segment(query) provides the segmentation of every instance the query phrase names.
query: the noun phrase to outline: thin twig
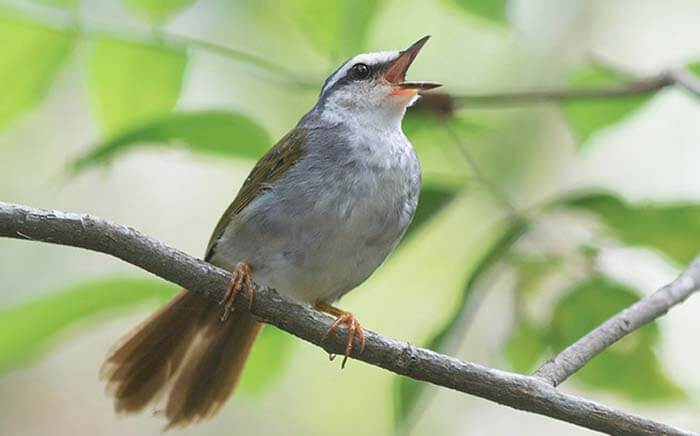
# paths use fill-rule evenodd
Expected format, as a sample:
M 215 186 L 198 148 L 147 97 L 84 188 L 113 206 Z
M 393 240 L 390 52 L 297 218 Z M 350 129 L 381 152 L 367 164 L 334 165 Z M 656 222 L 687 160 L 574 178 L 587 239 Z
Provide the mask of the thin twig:
M 540 378 L 553 385 L 557 386 L 588 363 L 594 357 L 625 336 L 652 321 L 667 313 L 670 308 L 681 303 L 700 288 L 700 257 L 698 257 L 690 265 L 677 279 L 615 315 L 568 347 L 537 370 L 533 375 Z
M 531 90 L 482 94 L 460 95 L 453 95 L 434 93 L 433 97 L 429 102 L 435 101 L 439 103 L 439 113 L 447 112 L 451 114 L 460 107 L 495 105 L 526 105 L 538 103 L 561 102 L 571 100 L 588 100 L 611 99 L 649 94 L 674 85 L 680 86 L 700 97 L 700 79 L 684 68 L 677 68 L 654 76 L 642 78 L 618 85 L 597 87 L 543 90 Z
M 448 120 L 442 120 L 441 123 L 455 144 L 457 148 L 469 165 L 475 175 L 492 193 L 505 207 L 511 220 L 515 222 L 525 221 L 521 214 L 511 201 L 509 197 L 499 184 L 486 175 L 466 145 L 462 140 L 460 136 L 450 124 Z
M 676 81 L 670 74 L 665 73 L 654 76 L 640 79 L 624 84 L 612 86 L 550 90 L 515 91 L 511 92 L 487 94 L 478 94 L 454 96 L 455 102 L 463 106 L 490 105 L 508 105 L 529 104 L 541 102 L 564 101 L 568 100 L 603 99 L 618 98 L 651 93 L 673 85 Z
M 676 84 L 677 84 L 697 97 L 700 97 L 700 79 L 688 70 L 681 68 L 673 70 L 669 73 L 674 80 Z
M 466 362 L 368 331 L 366 335 L 366 349 L 354 358 L 399 374 L 477 396 L 518 409 L 548 416 L 605 433 L 619 435 L 688 435 L 697 434 L 625 412 L 599 403 L 561 392 L 538 377 L 519 375 Z M 231 273 L 172 248 L 131 228 L 87 215 L 42 210 L 0 202 L 0 237 L 19 238 L 17 231 L 39 241 L 84 248 L 109 254 L 216 301 L 221 301 L 231 279 Z M 236 310 L 248 311 L 260 319 L 323 348 L 327 353 L 338 354 L 343 352 L 345 345 L 344 330 L 333 332 L 325 342 L 322 337 L 331 323 L 331 319 L 308 306 L 289 301 L 271 289 L 256 287 L 254 302 L 250 308 L 244 298 L 236 301 Z

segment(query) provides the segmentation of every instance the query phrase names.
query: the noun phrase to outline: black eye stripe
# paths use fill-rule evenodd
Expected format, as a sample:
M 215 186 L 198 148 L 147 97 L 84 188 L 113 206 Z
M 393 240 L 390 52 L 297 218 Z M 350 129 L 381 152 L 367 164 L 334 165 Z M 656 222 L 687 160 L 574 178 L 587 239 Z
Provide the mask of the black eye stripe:
M 344 75 L 336 79 L 336 76 L 340 70 L 347 67 L 347 64 L 351 61 L 349 60 L 337 68 L 328 78 L 324 83 L 322 87 L 322 91 L 319 102 L 323 103 L 328 95 L 332 94 L 332 92 L 358 80 L 351 77 L 351 72 L 353 64 Z M 391 60 L 375 64 L 366 64 L 370 71 L 368 76 L 365 80 L 372 78 L 378 78 L 391 66 L 392 62 Z M 330 81 L 335 79 L 332 85 L 329 86 Z

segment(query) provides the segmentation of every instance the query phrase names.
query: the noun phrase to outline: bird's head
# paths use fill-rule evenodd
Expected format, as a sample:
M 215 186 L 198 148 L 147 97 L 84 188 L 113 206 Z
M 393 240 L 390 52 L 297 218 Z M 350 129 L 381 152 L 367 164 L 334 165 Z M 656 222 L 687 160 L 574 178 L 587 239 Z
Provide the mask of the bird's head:
M 336 116 L 341 118 L 359 116 L 363 118 L 367 116 L 376 116 L 380 118 L 402 118 L 405 108 L 417 100 L 419 92 L 439 87 L 440 84 L 429 82 L 411 82 L 405 81 L 406 72 L 429 37 L 425 36 L 404 50 L 361 54 L 354 56 L 339 67 L 325 82 L 321 91 L 319 102 L 322 111 L 331 116 Z

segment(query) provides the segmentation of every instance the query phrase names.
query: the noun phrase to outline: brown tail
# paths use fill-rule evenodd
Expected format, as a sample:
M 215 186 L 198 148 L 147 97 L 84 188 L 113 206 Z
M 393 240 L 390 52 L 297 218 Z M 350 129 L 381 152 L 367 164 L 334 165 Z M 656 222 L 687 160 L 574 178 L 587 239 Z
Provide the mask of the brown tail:
M 171 301 L 120 341 L 110 353 L 102 369 L 102 377 L 107 380 L 107 389 L 115 398 L 116 411 L 137 412 L 153 402 L 167 391 L 165 414 L 167 421 L 166 428 L 184 425 L 213 415 L 231 394 L 240 376 L 251 347 L 262 325 L 246 313 L 235 311 L 224 324 L 220 320 L 220 306 L 192 293 L 183 290 Z

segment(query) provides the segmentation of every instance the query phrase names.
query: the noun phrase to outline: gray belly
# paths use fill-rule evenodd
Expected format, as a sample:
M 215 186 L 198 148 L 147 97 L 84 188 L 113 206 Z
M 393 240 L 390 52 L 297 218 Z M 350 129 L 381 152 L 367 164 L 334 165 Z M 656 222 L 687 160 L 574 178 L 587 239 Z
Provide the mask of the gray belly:
M 251 264 L 255 282 L 277 289 L 281 293 L 298 300 L 310 303 L 335 300 L 364 281 L 385 259 L 403 235 L 415 211 L 419 189 L 419 176 L 404 168 L 375 169 L 357 172 L 353 167 L 343 171 L 335 171 L 334 178 L 302 168 L 297 171 L 290 171 L 235 218 L 217 245 L 217 252 L 212 260 L 223 267 L 230 268 L 238 261 L 245 260 Z

